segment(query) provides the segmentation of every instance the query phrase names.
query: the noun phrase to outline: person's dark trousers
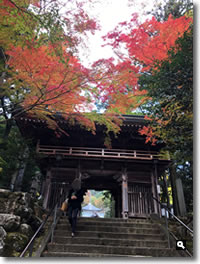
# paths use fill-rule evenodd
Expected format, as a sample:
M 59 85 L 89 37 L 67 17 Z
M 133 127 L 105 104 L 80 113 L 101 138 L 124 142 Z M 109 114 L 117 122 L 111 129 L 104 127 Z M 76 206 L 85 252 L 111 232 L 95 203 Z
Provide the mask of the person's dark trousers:
M 72 207 L 69 207 L 68 212 L 68 216 L 69 222 L 72 228 L 72 233 L 75 233 L 77 218 L 77 217 L 79 210 L 78 208 L 73 209 Z

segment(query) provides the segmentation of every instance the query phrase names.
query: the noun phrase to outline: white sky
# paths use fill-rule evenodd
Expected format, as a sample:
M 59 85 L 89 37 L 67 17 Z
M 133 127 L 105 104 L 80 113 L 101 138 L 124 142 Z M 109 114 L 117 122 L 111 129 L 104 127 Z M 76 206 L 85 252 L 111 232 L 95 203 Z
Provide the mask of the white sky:
M 142 12 L 147 9 L 150 10 L 153 5 L 153 0 L 102 0 L 96 5 L 96 7 L 92 12 L 93 16 L 94 16 L 99 20 L 101 27 L 101 32 L 97 31 L 94 35 L 90 34 L 90 36 L 87 42 L 87 45 L 89 49 L 88 51 L 83 50 L 80 54 L 80 57 L 86 67 L 95 61 L 102 58 L 108 58 L 114 56 L 114 54 L 111 47 L 107 46 L 105 47 L 101 47 L 102 44 L 105 44 L 101 37 L 105 35 L 116 27 L 118 23 L 130 20 L 132 13 L 139 12 L 142 16 Z

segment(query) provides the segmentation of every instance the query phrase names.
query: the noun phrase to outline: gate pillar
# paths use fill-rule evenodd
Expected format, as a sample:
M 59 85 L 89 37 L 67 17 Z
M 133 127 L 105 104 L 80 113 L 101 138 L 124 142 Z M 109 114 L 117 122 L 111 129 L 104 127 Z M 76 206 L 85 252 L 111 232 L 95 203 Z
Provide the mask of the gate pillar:
M 157 161 L 154 161 L 154 164 L 152 172 L 152 193 L 155 198 L 159 201 L 160 201 L 160 198 L 158 190 L 158 174 Z M 154 213 L 160 215 L 161 218 L 161 209 L 160 204 L 159 204 L 154 200 L 153 199 L 154 209 Z
M 125 168 L 122 173 L 122 216 L 124 219 L 128 218 L 128 185 L 127 172 Z

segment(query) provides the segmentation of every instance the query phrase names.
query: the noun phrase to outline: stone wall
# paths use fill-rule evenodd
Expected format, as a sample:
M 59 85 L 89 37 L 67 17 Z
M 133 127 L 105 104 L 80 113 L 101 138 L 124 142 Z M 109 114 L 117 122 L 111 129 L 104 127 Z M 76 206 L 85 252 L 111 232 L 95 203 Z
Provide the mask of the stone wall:
M 42 222 L 42 218 L 45 211 L 39 206 L 37 201 L 31 197 L 30 193 L 18 192 L 13 192 L 4 189 L 0 189 L 0 257 L 12 257 L 19 256 L 30 239 Z

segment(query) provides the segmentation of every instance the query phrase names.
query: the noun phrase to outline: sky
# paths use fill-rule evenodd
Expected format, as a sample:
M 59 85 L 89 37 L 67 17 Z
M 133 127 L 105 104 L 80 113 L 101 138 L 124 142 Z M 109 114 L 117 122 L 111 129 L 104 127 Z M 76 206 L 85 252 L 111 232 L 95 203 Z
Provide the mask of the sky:
M 108 58 L 113 56 L 114 54 L 111 47 L 107 46 L 105 47 L 101 47 L 104 43 L 101 37 L 107 34 L 107 33 L 115 28 L 119 22 L 123 22 L 131 19 L 131 14 L 137 12 L 138 12 L 142 15 L 143 12 L 148 9 L 149 10 L 153 5 L 154 0 L 143 0 L 145 1 L 137 0 L 102 0 L 96 4 L 96 8 L 92 10 L 92 15 L 98 19 L 101 27 L 101 31 L 96 32 L 95 35 L 90 34 L 87 41 L 87 45 L 89 49 L 87 52 L 84 50 L 80 53 L 80 57 L 83 62 L 84 66 L 89 66 L 95 61 L 102 58 Z

